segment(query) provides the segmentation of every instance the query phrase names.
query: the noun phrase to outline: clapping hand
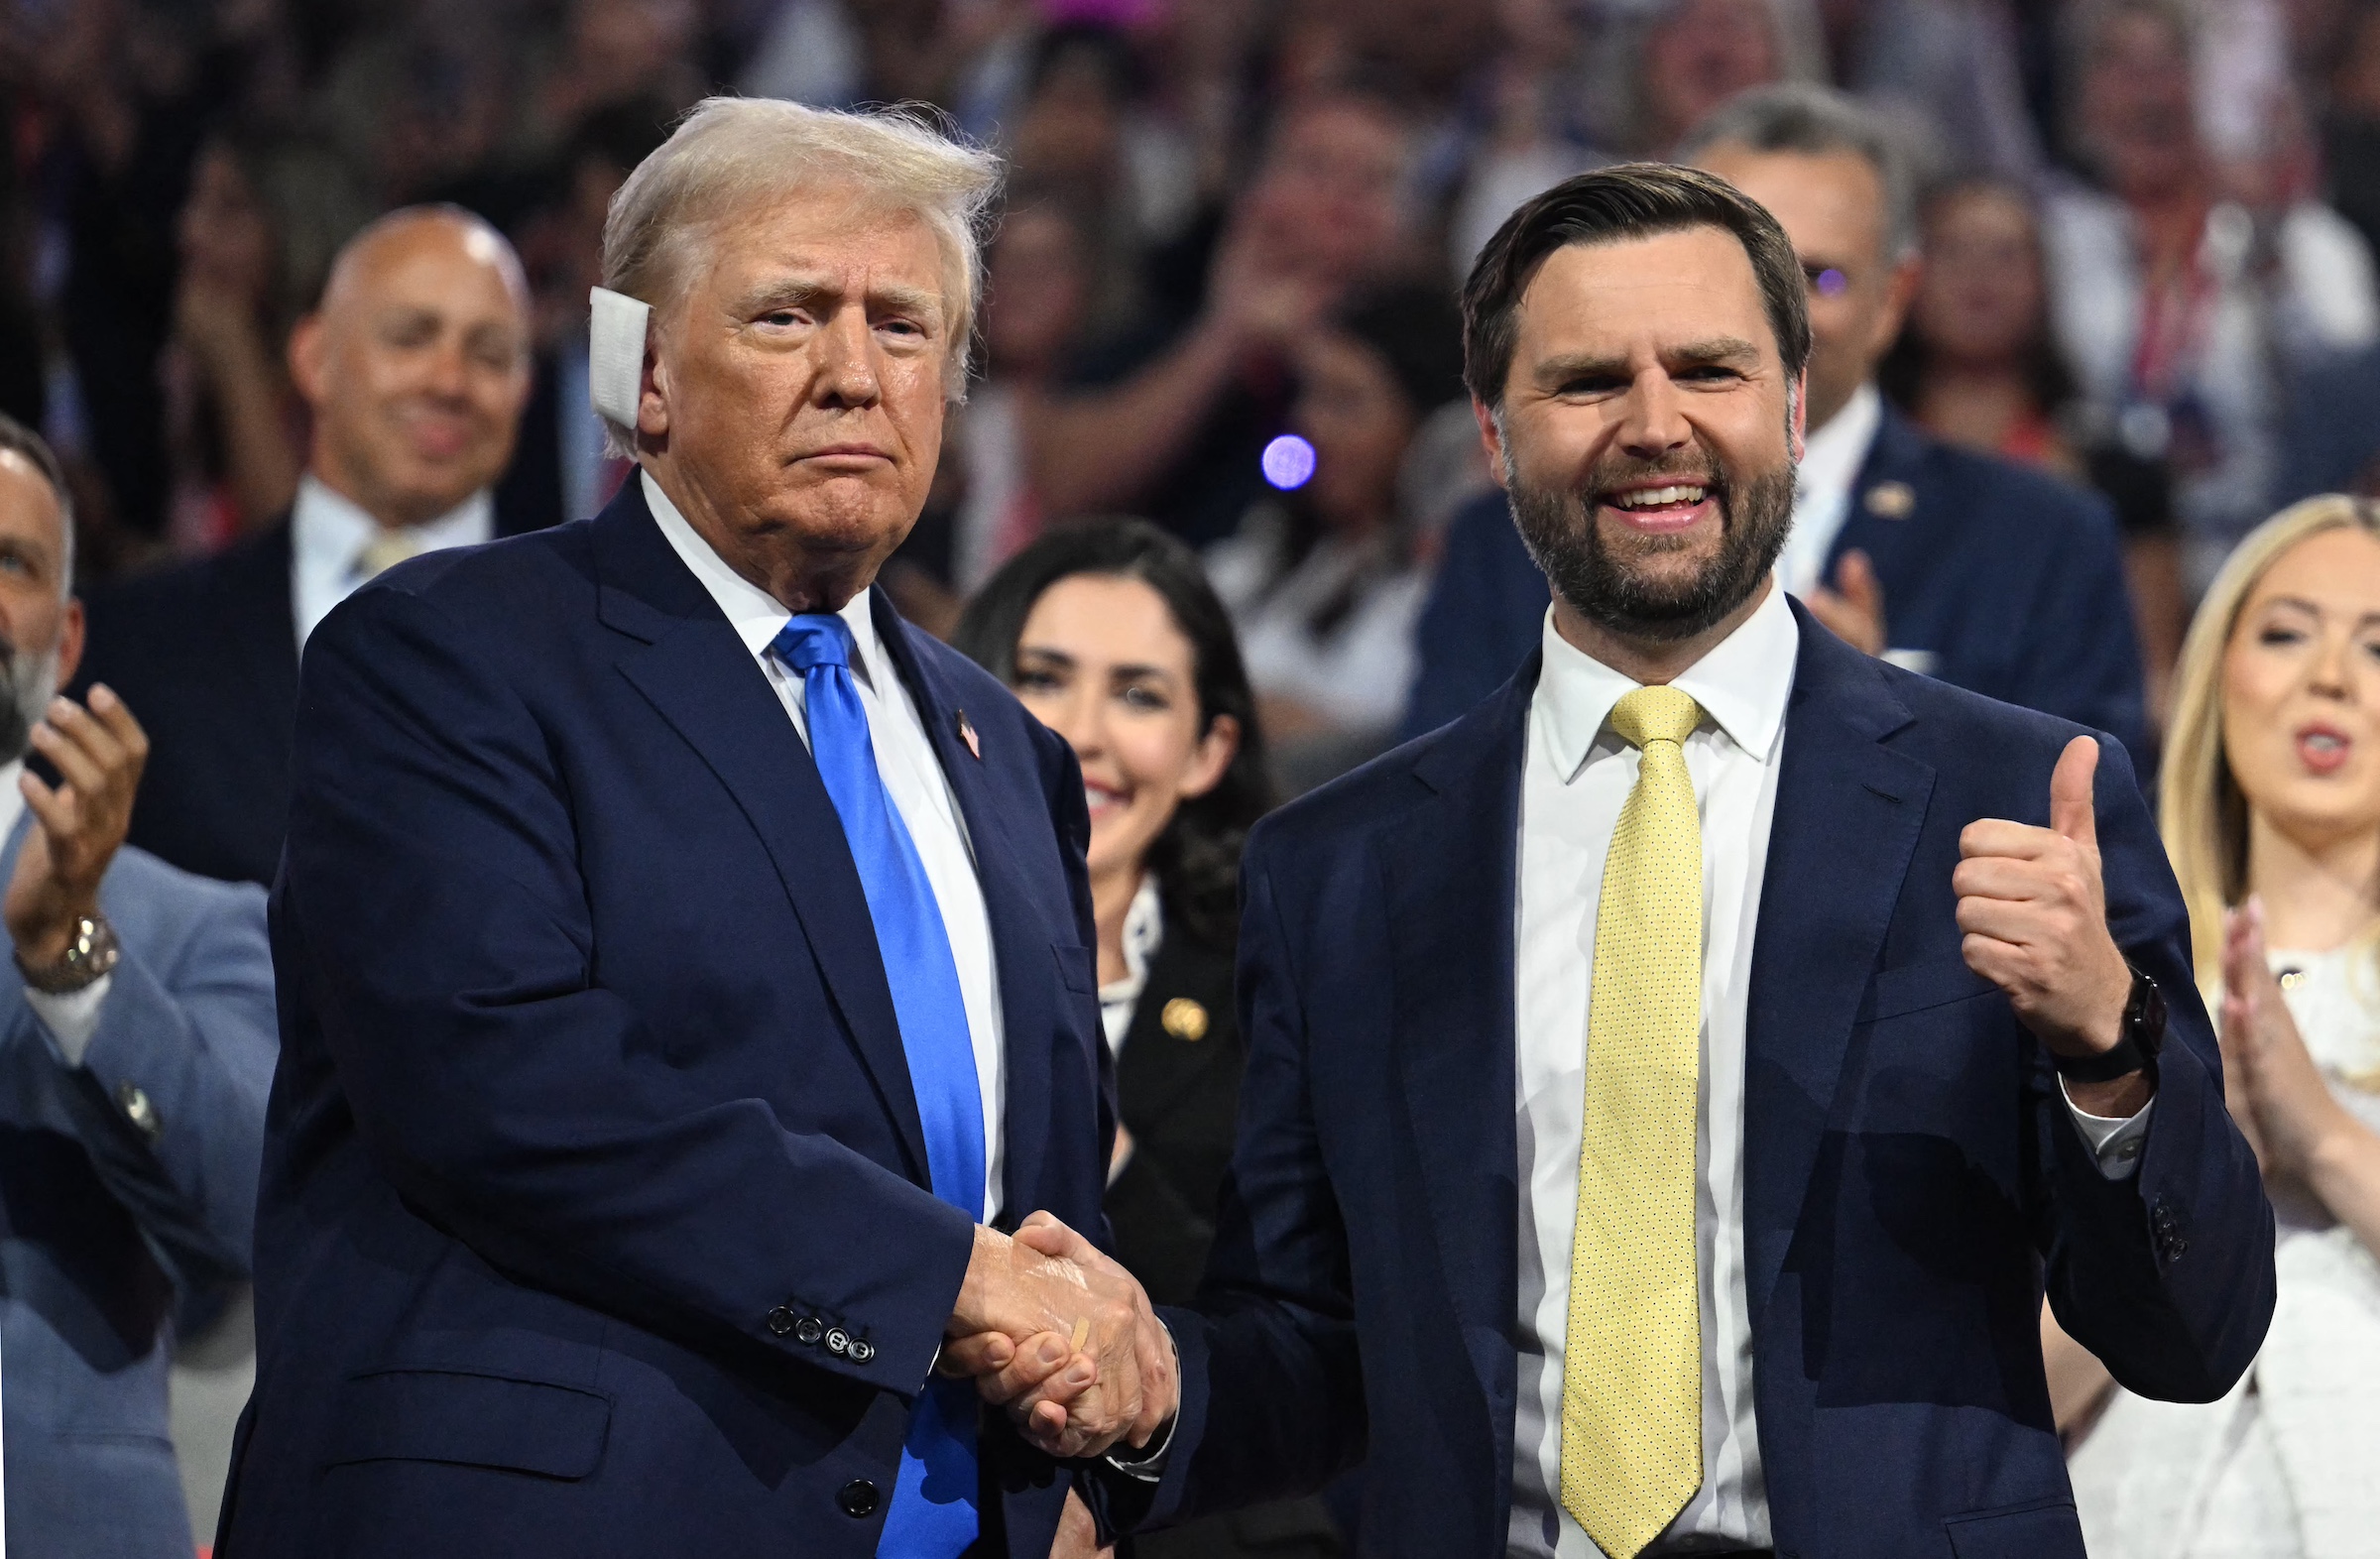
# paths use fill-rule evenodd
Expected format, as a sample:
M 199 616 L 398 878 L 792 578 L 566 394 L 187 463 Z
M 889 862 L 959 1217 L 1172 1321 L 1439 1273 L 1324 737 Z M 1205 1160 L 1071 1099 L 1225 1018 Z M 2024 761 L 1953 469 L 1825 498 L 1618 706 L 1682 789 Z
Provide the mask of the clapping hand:
M 27 832 L 0 909 L 21 960 L 34 968 L 54 964 L 63 955 L 78 918 L 97 911 L 101 881 L 125 839 L 148 751 L 147 736 L 121 699 L 102 683 L 90 689 L 88 708 L 62 696 L 54 697 L 31 732 L 31 746 L 54 765 L 60 779 L 55 788 L 28 771 L 20 779 L 20 789 L 37 825 Z
M 2234 1117 L 2266 1170 L 2310 1181 L 2314 1164 L 2325 1144 L 2352 1128 L 2351 1118 L 2331 1093 L 2309 1053 L 2268 962 L 2262 901 L 2252 899 L 2226 917 L 2222 960 L 2224 987 L 2219 1025 L 2227 1097 Z
M 1051 1456 L 1073 1458 L 1102 1454 L 1120 1441 L 1141 1448 L 1174 1413 L 1179 1389 L 1172 1346 L 1135 1279 L 1052 1215 L 1037 1211 L 1012 1238 L 980 1229 L 976 1254 L 954 1313 L 940 1367 L 947 1375 L 975 1377 L 984 1399 L 1008 1408 L 1027 1441 Z

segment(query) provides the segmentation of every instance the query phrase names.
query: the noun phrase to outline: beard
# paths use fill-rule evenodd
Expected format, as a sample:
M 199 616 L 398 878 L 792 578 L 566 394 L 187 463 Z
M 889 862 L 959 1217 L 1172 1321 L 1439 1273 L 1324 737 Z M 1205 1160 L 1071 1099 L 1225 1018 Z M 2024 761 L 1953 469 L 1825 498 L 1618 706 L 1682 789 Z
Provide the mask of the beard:
M 1560 598 L 1589 621 L 1626 638 L 1671 643 L 1693 637 L 1720 623 L 1754 594 L 1777 560 L 1791 527 L 1795 468 L 1789 463 L 1746 477 L 1706 449 L 1686 462 L 1607 461 L 1598 465 L 1578 487 L 1531 487 L 1520 480 L 1507 455 L 1505 473 L 1510 504 L 1522 540 Z M 1705 485 L 1719 510 L 1722 531 L 1719 550 L 1682 578 L 1663 578 L 1645 565 L 1655 558 L 1684 551 L 1693 543 L 1683 536 L 1633 537 L 1624 555 L 1602 533 L 1596 517 L 1597 496 L 1624 483 L 1649 479 Z
M 30 731 L 44 716 L 50 702 L 58 690 L 58 647 L 39 654 L 29 654 L 0 637 L 0 764 L 23 758 L 30 748 Z

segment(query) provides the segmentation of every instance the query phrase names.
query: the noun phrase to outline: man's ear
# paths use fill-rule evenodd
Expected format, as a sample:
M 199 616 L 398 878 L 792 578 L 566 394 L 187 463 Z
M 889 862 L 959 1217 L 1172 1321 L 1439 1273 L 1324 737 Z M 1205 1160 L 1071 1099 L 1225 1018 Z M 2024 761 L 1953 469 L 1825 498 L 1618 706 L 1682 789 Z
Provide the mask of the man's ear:
M 1878 317 L 1877 332 L 1872 355 L 1879 360 L 1888 351 L 1901 332 L 1923 278 L 1923 259 L 1918 253 L 1912 253 L 1893 267 L 1886 281 L 1884 303 Z
M 669 430 L 670 377 L 657 349 L 657 329 L 648 340 L 638 411 L 638 434 L 665 439 Z
M 317 311 L 303 316 L 293 328 L 287 348 L 287 361 L 295 387 L 309 406 L 319 408 L 327 397 L 322 383 L 326 351 L 325 330 L 321 314 Z
M 79 598 L 71 598 L 67 601 L 59 642 L 57 667 L 58 686 L 61 689 L 71 685 L 85 646 L 86 626 L 83 606 Z
M 1789 428 L 1789 452 L 1793 463 L 1798 467 L 1806 455 L 1807 392 L 1807 367 L 1794 377 L 1789 393 L 1790 414 Z
M 1507 487 L 1503 440 L 1496 413 L 1475 396 L 1471 403 L 1491 476 L 1498 488 Z

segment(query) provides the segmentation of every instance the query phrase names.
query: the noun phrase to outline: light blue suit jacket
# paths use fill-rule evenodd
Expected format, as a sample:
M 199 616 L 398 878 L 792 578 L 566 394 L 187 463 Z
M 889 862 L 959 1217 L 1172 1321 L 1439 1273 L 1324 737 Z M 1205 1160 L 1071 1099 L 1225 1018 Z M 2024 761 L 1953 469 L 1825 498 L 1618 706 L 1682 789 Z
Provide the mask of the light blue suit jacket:
M 168 1376 L 177 1306 L 247 1275 L 267 1097 L 278 1046 L 263 890 L 193 877 L 127 846 L 102 882 L 102 904 L 124 947 L 80 1068 L 70 1068 L 25 1000 L 22 983 L 0 962 L 0 1446 L 4 1445 L 8 1551 L 51 1559 L 188 1559 L 193 1545 L 167 1426 Z M 24 818 L 0 852 L 0 888 L 9 881 L 31 818 Z

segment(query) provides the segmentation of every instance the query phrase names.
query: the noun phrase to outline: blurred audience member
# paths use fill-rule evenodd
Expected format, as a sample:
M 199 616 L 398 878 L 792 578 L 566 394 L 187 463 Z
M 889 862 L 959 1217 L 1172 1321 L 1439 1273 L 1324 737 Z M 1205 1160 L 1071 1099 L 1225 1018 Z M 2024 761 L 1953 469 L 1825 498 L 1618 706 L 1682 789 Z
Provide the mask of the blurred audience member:
M 510 457 L 528 385 L 529 296 L 511 246 L 482 222 L 452 208 L 415 207 L 381 218 L 342 252 L 317 310 L 298 325 L 289 350 L 294 380 L 312 412 L 312 451 L 289 520 L 212 558 L 122 584 L 92 598 L 89 672 L 145 712 L 153 748 L 132 828 L 134 841 L 191 872 L 269 884 L 281 854 L 299 648 L 314 626 L 351 590 L 384 567 L 425 550 L 485 540 L 511 530 L 488 491 Z
M 2146 669 L 2149 710 L 2161 717 L 2189 612 L 2168 481 L 2161 466 L 2141 459 L 2091 424 L 2076 402 L 2078 387 L 2050 332 L 2040 237 L 2031 200 L 2021 187 L 1993 180 L 1972 180 L 1946 186 L 1925 203 L 1922 227 L 1923 270 L 1905 328 L 1878 372 L 1878 384 L 1893 405 L 1948 441 L 2038 466 L 2098 488 L 2113 508 L 2124 537 L 2126 569 Z
M 1251 182 L 1225 216 L 1210 217 L 1152 265 L 1152 306 L 1166 335 L 1160 348 L 1119 354 L 1137 365 L 1117 373 L 1085 372 L 1107 386 L 1052 400 L 1031 439 L 1032 484 L 1052 518 L 1136 507 L 1194 543 L 1221 537 L 1263 490 L 1260 451 L 1282 428 L 1293 390 L 1290 357 L 1315 320 L 1361 288 L 1411 272 L 1423 262 L 1408 183 L 1413 153 L 1411 126 L 1394 105 L 1372 92 L 1333 88 L 1283 107 Z M 1179 324 L 1165 318 L 1182 307 L 1180 270 L 1199 277 Z
M 2013 180 L 2030 177 L 2043 157 L 2027 108 L 2020 60 L 2021 43 L 2013 7 L 1996 0 L 1819 0 L 1836 81 L 1888 119 L 1938 173 L 1988 173 Z
M 651 105 L 665 121 L 695 104 L 708 85 L 691 59 L 700 14 L 696 0 L 568 0 L 561 37 L 536 87 L 520 99 L 520 116 L 513 133 L 513 156 L 524 161 L 539 161 L 561 150 L 578 127 L 597 112 L 626 105 Z
M 2055 324 L 2088 398 L 2135 454 L 2164 460 L 2173 471 L 2192 583 L 2201 585 L 2235 540 L 2265 511 L 2280 479 L 2281 389 L 2292 366 L 2380 339 L 2371 255 L 2353 228 L 2328 208 L 2303 197 L 2256 209 L 2226 197 L 2195 117 L 2192 23 L 2170 0 L 2111 0 L 2083 25 L 2077 113 L 2082 146 L 2104 189 L 2070 188 L 2053 194 L 2043 213 Z
M 2248 1377 L 2218 1403 L 2152 1403 L 2113 1386 L 2104 1370 L 2044 1319 L 2060 1422 L 2071 1443 L 2073 1484 L 2091 1554 L 2111 1559 L 2219 1554 L 2284 1559 L 2357 1551 L 2380 1529 L 2380 1488 L 2370 1476 L 2380 1445 L 2380 514 L 2368 503 L 2332 496 L 2302 502 L 2251 533 L 2215 579 L 2190 631 L 2162 785 L 2162 829 L 2190 909 L 2199 979 L 2218 1005 L 2227 1102 L 2259 1155 L 2278 1218 L 2278 1302 L 2269 1336 Z
M 294 500 L 302 466 L 303 413 L 284 360 L 291 317 L 285 310 L 280 236 L 265 201 L 254 152 L 219 138 L 200 154 L 177 228 L 180 263 L 167 375 L 172 435 L 180 455 L 169 531 L 180 551 L 205 553 L 278 519 Z
M 1617 144 L 1634 155 L 1654 159 L 1668 158 L 1684 136 L 1723 104 L 1755 87 L 1809 76 L 1815 63 L 1807 59 L 1809 15 L 1786 0 L 1663 0 L 1646 13 L 1632 51 L 1624 46 L 1616 58 L 1627 62 L 1619 84 L 1629 95 L 1629 118 Z
M 1694 132 L 1683 153 L 1773 210 L 1805 262 L 1814 344 L 1807 379 L 1807 446 L 1799 465 L 1793 529 L 1777 568 L 1782 582 L 1846 643 L 1947 681 L 2111 733 L 2139 755 L 2145 736 L 2141 675 L 2114 524 L 2098 498 L 2035 471 L 1937 439 L 1885 405 L 1872 379 L 1918 285 L 1916 217 L 1904 162 L 1877 119 L 1837 92 L 1786 85 L 1745 94 Z M 1534 648 L 1549 600 L 1545 584 L 1498 504 L 1487 500 L 1457 519 L 1421 630 L 1422 662 L 1404 724 L 1414 734 L 1456 717 L 1503 682 Z
M 6 1545 L 12 1552 L 75 1559 L 188 1559 L 194 1544 L 168 1430 L 168 1377 L 178 1306 L 247 1277 L 266 1103 L 276 1055 L 276 1015 L 262 892 L 198 880 L 123 844 L 145 751 L 141 726 L 126 703 L 102 685 L 81 704 L 55 695 L 74 673 L 83 639 L 82 613 L 71 595 L 71 520 L 55 458 L 39 436 L 3 418 L 0 424 L 0 876 L 8 884 L 0 906 L 19 976 L 0 1006 L 0 1192 L 10 1212 L 0 1251 L 9 1277 L 0 1300 L 0 1356 L 5 1358 Z M 28 751 L 46 760 L 54 783 L 27 772 Z
M 1218 1199 L 1233 1147 L 1246 1049 L 1233 1003 L 1240 846 L 1271 799 L 1255 707 L 1230 622 L 1189 547 L 1144 521 L 1092 521 L 1045 537 L 1013 557 L 967 607 L 955 644 L 1011 685 L 1029 710 L 1074 747 L 1090 802 L 1090 868 L 1103 1023 L 1116 1056 L 1119 1121 L 1105 1204 L 1120 1259 L 1160 1305 L 1193 1299 L 1214 1238 Z M 1198 1559 L 1338 1554 L 1335 1527 L 1318 1500 L 1242 1511 L 1134 1540 L 1137 1559 Z
M 601 236 L 611 198 L 634 168 L 666 137 L 666 124 L 648 104 L 630 104 L 593 113 L 581 124 L 550 173 L 546 199 L 522 223 L 519 238 L 534 297 L 536 357 L 533 384 L 512 461 L 497 486 L 496 504 L 514 531 L 593 516 L 608 502 L 633 464 L 607 452 L 600 419 L 590 405 L 588 371 L 589 293 L 599 282 Z
M 2368 247 L 2380 246 L 2380 2 L 2360 0 L 2348 9 L 2337 34 L 2338 50 L 2327 62 L 2327 102 L 2322 124 L 2322 152 L 2328 175 L 2329 199 L 2337 211 L 2355 225 Z
M 1253 505 L 1236 535 L 1208 549 L 1207 568 L 1239 629 L 1250 676 L 1290 788 L 1303 790 L 1382 749 L 1406 703 L 1415 660 L 1414 632 L 1427 589 L 1427 574 L 1416 555 L 1412 520 L 1399 506 L 1398 484 L 1405 456 L 1423 418 L 1462 394 L 1460 322 L 1450 301 L 1435 288 L 1402 288 L 1372 297 L 1338 314 L 1305 341 L 1296 361 L 1299 388 L 1289 420 L 1296 433 L 1267 453 L 1282 492 Z

